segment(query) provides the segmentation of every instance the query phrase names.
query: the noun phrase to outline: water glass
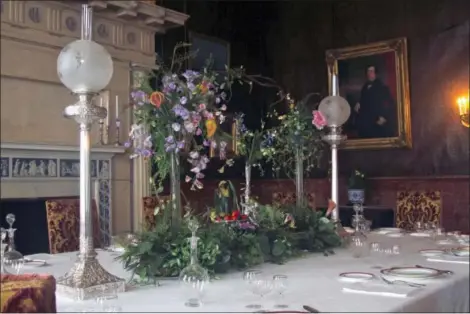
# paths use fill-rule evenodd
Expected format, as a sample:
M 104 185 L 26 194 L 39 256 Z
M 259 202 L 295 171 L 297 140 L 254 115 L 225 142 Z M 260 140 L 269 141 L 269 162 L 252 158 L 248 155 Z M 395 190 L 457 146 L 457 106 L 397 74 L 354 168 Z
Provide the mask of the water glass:
M 261 298 L 262 298 L 273 290 L 273 284 L 272 280 L 262 279 L 264 278 L 259 278 L 252 281 L 251 285 L 253 293 Z
M 118 298 L 117 294 L 111 293 L 107 294 L 102 294 L 96 297 L 96 301 L 100 310 L 100 312 L 111 313 L 117 313 L 122 312 L 122 309 L 118 302 Z
M 436 230 L 434 234 L 434 239 L 435 241 L 439 241 L 446 240 L 447 239 L 447 235 L 444 228 L 436 228 Z
M 261 277 L 262 273 L 262 271 L 254 269 L 252 269 L 244 272 L 243 277 L 244 282 L 248 285 L 248 289 L 254 293 L 254 282 Z M 250 304 L 246 306 L 247 308 L 254 309 L 261 308 L 261 305 L 257 304 Z
M 415 231 L 418 232 L 423 232 L 425 229 L 425 224 L 422 222 L 418 221 L 417 223 L 416 221 L 414 228 L 415 226 Z
M 288 277 L 285 275 L 274 275 L 273 278 L 273 291 L 279 296 L 279 300 L 283 300 L 284 294 L 287 289 L 287 281 Z M 286 308 L 289 306 L 280 302 L 281 303 L 275 305 L 276 308 Z

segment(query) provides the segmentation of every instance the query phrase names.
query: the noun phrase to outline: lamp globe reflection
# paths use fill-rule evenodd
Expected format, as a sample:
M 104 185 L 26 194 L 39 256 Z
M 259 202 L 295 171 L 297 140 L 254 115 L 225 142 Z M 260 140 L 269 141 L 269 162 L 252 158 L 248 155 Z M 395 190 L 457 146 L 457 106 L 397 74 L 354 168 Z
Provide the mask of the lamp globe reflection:
M 351 113 L 351 109 L 349 103 L 343 97 L 339 96 L 327 96 L 321 101 L 319 106 L 319 110 L 324 116 L 326 119 L 328 127 L 339 127 L 343 125 L 348 119 Z
M 108 85 L 113 74 L 113 63 L 111 57 L 104 47 L 91 40 L 76 40 L 63 48 L 57 60 L 57 70 L 59 78 L 64 85 L 74 93 L 78 94 L 85 93 L 98 93 Z

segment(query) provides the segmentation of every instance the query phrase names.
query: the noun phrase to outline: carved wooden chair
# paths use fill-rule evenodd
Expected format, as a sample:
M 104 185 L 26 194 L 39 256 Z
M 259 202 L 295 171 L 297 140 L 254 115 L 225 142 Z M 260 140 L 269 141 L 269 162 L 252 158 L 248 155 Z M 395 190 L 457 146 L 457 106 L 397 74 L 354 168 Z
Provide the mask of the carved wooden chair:
M 272 196 L 272 203 L 279 206 L 295 204 L 296 202 L 296 193 L 294 192 L 274 192 Z M 315 203 L 315 194 L 311 192 L 310 193 L 306 193 L 307 204 L 310 208 L 315 209 L 316 204 Z
M 77 251 L 79 248 L 80 238 L 79 240 L 80 218 L 80 204 L 79 199 L 53 199 L 46 201 L 46 209 L 48 228 L 48 233 L 50 253 L 52 254 Z M 92 200 L 92 217 L 94 244 L 95 247 L 101 247 L 101 235 L 98 212 L 95 200 Z
M 442 210 L 441 195 L 439 191 L 397 191 L 396 225 L 396 227 L 410 230 L 414 229 L 417 222 L 426 223 L 433 223 L 437 225 L 440 223 L 441 213 Z
M 143 227 L 144 230 L 150 230 L 154 228 L 156 224 L 155 211 L 156 207 L 164 205 L 170 201 L 170 195 L 162 196 L 155 197 L 157 196 L 143 197 L 143 211 L 142 215 Z
M 55 294 L 56 290 L 56 282 L 53 276 L 48 275 L 28 274 L 17 275 L 5 274 L 1 274 L 1 281 L 0 286 L 1 290 L 0 307 L 0 313 L 56 313 L 56 298 Z

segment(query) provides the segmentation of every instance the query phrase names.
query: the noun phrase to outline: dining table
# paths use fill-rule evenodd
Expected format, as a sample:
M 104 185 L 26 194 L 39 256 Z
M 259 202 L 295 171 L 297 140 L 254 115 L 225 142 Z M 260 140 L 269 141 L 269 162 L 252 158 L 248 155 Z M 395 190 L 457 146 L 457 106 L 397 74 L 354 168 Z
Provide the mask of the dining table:
M 117 301 L 123 312 L 154 312 L 164 313 L 187 312 L 216 313 L 239 312 L 252 313 L 256 310 L 246 308 L 248 304 L 259 303 L 263 307 L 255 311 L 280 311 L 274 307 L 280 302 L 288 306 L 283 312 L 301 311 L 305 305 L 321 312 L 354 312 L 358 313 L 381 312 L 469 312 L 469 270 L 468 257 L 455 262 L 451 259 L 447 261 L 437 261 L 422 255 L 422 249 L 448 249 L 452 247 L 459 247 L 458 243 L 449 242 L 445 245 L 440 245 L 431 237 L 415 237 L 409 234 L 403 234 L 399 237 L 391 237 L 386 234 L 371 232 L 367 237 L 367 243 L 376 243 L 383 248 L 394 247 L 399 249 L 392 255 L 366 251 L 363 257 L 355 257 L 350 248 L 336 248 L 333 254 L 327 255 L 320 253 L 307 253 L 292 259 L 281 265 L 265 263 L 256 267 L 267 279 L 279 274 L 287 276 L 287 288 L 282 295 L 269 293 L 263 297 L 255 296 L 247 283 L 243 281 L 243 271 L 234 271 L 219 275 L 210 282 L 204 292 L 203 304 L 199 307 L 187 307 L 184 302 L 189 297 L 177 279 L 160 279 L 157 285 L 141 285 L 128 283 L 127 292 L 119 293 Z M 449 271 L 444 275 L 420 281 L 420 287 L 411 287 L 405 283 L 391 283 L 382 279 L 383 269 L 394 267 L 417 266 Z M 41 266 L 28 263 L 21 268 L 20 273 L 31 273 L 50 274 L 57 278 L 65 274 L 72 266 L 77 257 L 77 252 L 56 254 L 37 254 L 27 257 L 31 259 L 45 259 L 48 264 Z M 91 312 L 98 308 L 96 300 L 79 301 L 56 292 L 57 312 Z M 115 252 L 99 249 L 97 257 L 107 271 L 126 280 L 130 279 L 132 274 L 124 269 Z M 372 274 L 374 279 L 364 283 L 344 282 L 339 274 L 354 272 Z

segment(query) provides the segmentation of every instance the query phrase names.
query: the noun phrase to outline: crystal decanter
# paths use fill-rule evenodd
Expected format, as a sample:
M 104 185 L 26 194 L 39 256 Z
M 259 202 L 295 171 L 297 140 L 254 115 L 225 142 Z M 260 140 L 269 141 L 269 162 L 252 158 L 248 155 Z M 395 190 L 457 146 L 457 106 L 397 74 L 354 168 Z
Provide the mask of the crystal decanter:
M 12 227 L 15 221 L 15 215 L 10 213 L 6 215 L 6 220 L 9 225 L 9 229 L 5 229 L 8 235 L 8 239 L 7 250 L 3 253 L 2 263 L 5 271 L 15 274 L 18 274 L 22 268 L 24 264 L 24 258 L 22 254 L 15 249 L 15 233 L 16 229 Z
M 6 239 L 7 233 L 5 229 L 3 228 L 2 227 L 0 233 L 1 235 L 1 243 L 0 241 L 1 248 L 0 255 L 1 253 L 0 260 L 0 273 L 4 274 L 8 274 L 9 273 L 5 270 L 4 263 L 4 255 L 8 244 L 3 242 Z
M 188 226 L 193 235 L 189 238 L 191 251 L 190 256 L 190 264 L 182 270 L 179 276 L 180 283 L 183 288 L 184 297 L 188 299 L 184 304 L 189 307 L 198 307 L 202 305 L 202 301 L 203 293 L 210 280 L 210 277 L 207 270 L 200 265 L 198 261 L 197 245 L 199 239 L 196 235 L 198 224 L 195 220 L 191 220 Z
M 353 223 L 354 231 L 350 238 L 349 245 L 349 249 L 353 257 L 358 258 L 364 257 L 368 255 L 369 249 L 367 237 L 363 231 L 362 225 L 364 224 L 364 219 L 362 215 L 360 215 L 361 209 L 361 205 L 354 204 L 355 215 L 353 218 Z

